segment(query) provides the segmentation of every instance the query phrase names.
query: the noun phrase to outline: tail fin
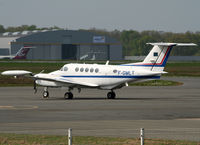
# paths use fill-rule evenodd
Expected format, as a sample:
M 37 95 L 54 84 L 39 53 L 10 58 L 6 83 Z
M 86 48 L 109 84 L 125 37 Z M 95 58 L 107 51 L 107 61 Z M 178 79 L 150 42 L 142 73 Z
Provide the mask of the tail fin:
M 26 59 L 26 57 L 30 49 L 31 48 L 33 47 L 25 46 L 23 47 L 20 48 L 20 49 L 13 58 L 14 59 Z
M 174 46 L 196 46 L 196 44 L 190 43 L 146 43 L 152 45 L 153 45 L 153 47 L 149 54 L 146 57 L 143 62 L 138 63 L 134 63 L 133 66 L 139 66 L 144 68 L 145 69 L 158 72 L 162 72 L 163 71 L 169 56 L 171 51 Z
M 152 71 L 163 71 L 167 61 L 170 53 L 172 49 L 173 46 L 176 46 L 176 44 L 170 44 L 154 43 L 147 43 L 153 45 L 153 47 L 149 54 L 146 57 L 142 63 L 145 67 Z

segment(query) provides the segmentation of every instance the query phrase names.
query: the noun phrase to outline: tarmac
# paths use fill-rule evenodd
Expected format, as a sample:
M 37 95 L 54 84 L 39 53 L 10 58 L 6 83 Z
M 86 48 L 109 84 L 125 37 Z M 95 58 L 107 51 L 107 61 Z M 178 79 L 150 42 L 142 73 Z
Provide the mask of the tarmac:
M 46 99 L 41 98 L 42 94 L 43 88 L 39 88 L 38 93 L 34 95 L 34 91 L 32 87 L 0 87 L 0 133 L 36 134 L 67 135 L 67 129 L 72 127 L 74 136 L 100 136 L 123 137 L 138 138 L 140 133 L 140 128 L 145 128 L 145 138 L 156 138 L 182 140 L 200 141 L 200 78 L 184 77 L 172 77 L 168 78 L 161 78 L 165 79 L 177 81 L 185 83 L 181 86 L 155 87 L 125 87 L 116 91 L 117 96 L 115 100 L 109 100 L 105 98 L 108 91 L 92 89 L 83 89 L 79 94 L 77 89 L 73 90 L 74 96 L 74 100 L 66 100 L 62 97 L 68 88 L 56 89 L 49 89 L 50 94 L 50 98 Z

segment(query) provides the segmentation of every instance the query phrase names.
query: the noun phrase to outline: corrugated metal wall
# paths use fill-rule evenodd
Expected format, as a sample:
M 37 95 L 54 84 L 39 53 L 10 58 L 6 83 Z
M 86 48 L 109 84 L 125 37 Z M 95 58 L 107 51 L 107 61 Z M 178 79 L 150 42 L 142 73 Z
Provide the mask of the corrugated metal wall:
M 72 48 L 77 50 L 73 51 L 76 52 L 75 56 L 69 58 L 76 59 L 81 59 L 84 57 L 85 60 L 121 60 L 122 58 L 122 47 L 119 42 L 114 39 L 107 36 L 98 36 L 98 34 L 90 33 L 92 32 L 82 31 L 60 30 L 58 31 L 54 31 L 42 32 L 36 33 L 18 38 L 16 41 L 11 43 L 12 53 L 16 53 L 22 46 L 34 46 L 36 47 L 31 49 L 27 56 L 27 59 L 38 60 L 51 60 L 51 59 L 55 60 L 68 59 L 67 54 L 63 55 L 62 53 L 67 51 L 62 50 L 64 49 L 63 47 L 67 45 L 71 45 L 76 46 Z M 101 38 L 105 38 L 102 41 Z M 95 40 L 93 39 L 96 38 Z
M 122 60 L 123 59 L 122 56 L 123 58 L 122 46 L 120 45 L 110 45 L 110 60 Z
M 27 56 L 27 59 L 45 60 L 57 60 L 61 59 L 61 46 L 59 45 L 31 45 L 35 47 L 33 48 L 31 48 L 30 51 Z

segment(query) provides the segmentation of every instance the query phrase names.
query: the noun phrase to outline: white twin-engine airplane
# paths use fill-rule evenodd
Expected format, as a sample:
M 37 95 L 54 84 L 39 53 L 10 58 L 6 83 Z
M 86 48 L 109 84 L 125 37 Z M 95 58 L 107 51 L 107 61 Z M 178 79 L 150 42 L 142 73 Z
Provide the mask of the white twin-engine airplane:
M 0 59 L 26 59 L 26 57 L 31 47 L 32 49 L 33 47 L 28 46 L 24 46 L 20 48 L 18 52 L 14 55 L 4 55 L 2 56 L 1 54 Z
M 45 73 L 33 74 L 32 72 L 21 70 L 6 71 L 2 72 L 2 75 L 22 76 L 26 76 L 30 77 L 34 79 L 34 86 L 35 92 L 37 91 L 36 84 L 44 86 L 43 98 L 49 97 L 48 87 L 68 87 L 68 92 L 65 93 L 64 98 L 72 99 L 73 95 L 71 91 L 74 88 L 78 88 L 79 92 L 81 91 L 81 88 L 94 88 L 107 90 L 111 90 L 107 95 L 107 99 L 114 99 L 116 95 L 114 91 L 116 89 L 122 88 L 124 86 L 128 86 L 128 83 L 132 82 L 136 82 L 141 80 L 158 79 L 160 78 L 161 74 L 168 73 L 163 71 L 165 66 L 171 50 L 173 46 L 196 46 L 196 44 L 190 43 L 146 43 L 154 46 L 143 62 L 134 63 L 119 65 L 109 65 L 108 62 L 104 65 L 98 64 L 79 64 L 73 63 L 64 65 L 60 70 L 54 71 L 50 73 Z

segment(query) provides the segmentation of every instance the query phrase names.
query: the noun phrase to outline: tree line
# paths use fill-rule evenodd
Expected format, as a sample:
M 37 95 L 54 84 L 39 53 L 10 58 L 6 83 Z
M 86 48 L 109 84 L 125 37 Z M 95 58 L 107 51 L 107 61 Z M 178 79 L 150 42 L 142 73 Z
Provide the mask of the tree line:
M 112 31 L 101 30 L 93 28 L 93 29 L 88 30 L 90 31 L 98 33 L 102 35 L 108 35 L 114 38 L 115 38 L 121 42 L 123 49 L 123 55 L 126 56 L 136 56 L 147 55 L 151 49 L 153 47 L 145 43 L 154 42 L 169 42 L 188 43 L 194 43 L 198 45 L 197 47 L 177 47 L 172 50 L 171 55 L 178 56 L 200 56 L 200 32 L 195 32 L 178 33 L 167 32 L 155 31 L 144 31 L 140 32 L 133 30 L 126 30 L 120 31 L 116 30 Z
M 6 28 L 2 25 L 0 25 L 0 33 L 9 32 L 19 32 L 26 31 L 41 30 L 47 30 L 58 29 L 62 29 L 58 27 L 57 26 L 49 27 L 38 28 L 36 25 L 23 25 L 15 27 L 11 27 L 11 26 Z
M 126 56 L 131 56 L 135 55 L 136 56 L 143 55 L 147 55 L 152 47 L 153 46 L 147 45 L 146 44 L 146 43 L 151 42 L 174 42 L 191 43 L 195 43 L 199 46 L 195 47 L 178 47 L 172 50 L 171 55 L 186 56 L 200 56 L 200 32 L 195 32 L 177 33 L 170 32 L 152 31 L 144 31 L 140 32 L 135 30 L 128 30 L 118 31 L 120 30 L 109 31 L 102 29 L 91 28 L 91 29 L 84 31 L 88 31 L 96 33 L 100 35 L 106 35 L 114 38 L 121 42 L 123 49 L 123 55 Z M 29 31 L 38 30 L 44 30 L 44 29 L 48 30 L 55 29 L 63 29 L 56 26 L 52 27 L 47 27 L 39 28 L 35 25 L 24 25 L 16 27 L 8 27 L 6 28 L 2 25 L 0 25 L 0 33 L 9 32 L 25 31 L 25 30 Z M 83 30 L 85 29 L 81 29 L 79 30 Z

